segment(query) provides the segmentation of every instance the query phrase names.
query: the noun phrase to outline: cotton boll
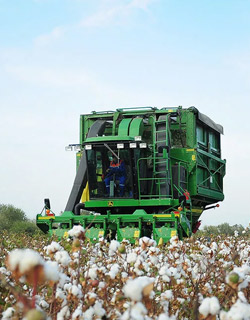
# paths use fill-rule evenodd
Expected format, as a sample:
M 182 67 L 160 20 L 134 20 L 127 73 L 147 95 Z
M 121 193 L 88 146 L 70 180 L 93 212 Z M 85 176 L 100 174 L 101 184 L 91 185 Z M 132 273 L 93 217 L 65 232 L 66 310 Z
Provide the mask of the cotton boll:
M 109 250 L 109 254 L 110 256 L 114 255 L 117 251 L 120 245 L 120 242 L 116 241 L 117 240 L 112 240 L 110 243 Z
M 128 254 L 127 257 L 127 262 L 131 264 L 131 263 L 135 263 L 137 259 L 138 255 L 134 252 L 132 252 Z
M 2 320 L 7 320 L 12 319 L 12 318 L 15 313 L 15 309 L 12 307 L 10 307 L 6 309 L 2 314 Z
M 87 271 L 85 273 L 85 277 L 88 277 L 92 279 L 93 280 L 95 280 L 97 277 L 97 268 L 98 267 L 94 266 L 92 267 Z
M 42 300 L 39 302 L 39 306 L 44 309 L 48 309 L 49 308 L 49 304 L 44 300 Z
M 169 317 L 168 313 L 166 313 L 162 314 L 164 313 L 160 314 L 157 320 L 174 320 L 177 318 L 175 316 L 171 316 Z
M 44 266 L 44 270 L 47 281 L 48 280 L 56 282 L 59 280 L 59 271 L 57 262 L 53 261 L 47 261 Z
M 119 271 L 120 268 L 118 264 L 116 264 L 112 265 L 112 266 L 109 273 L 107 274 L 109 275 L 111 279 L 115 279 L 116 276 Z
M 78 307 L 73 313 L 72 316 L 72 320 L 76 320 L 78 317 L 78 320 L 80 316 L 81 317 L 83 313 L 81 309 L 81 308 Z
M 131 318 L 135 320 L 142 320 L 146 319 L 144 317 L 147 313 L 147 309 L 145 307 L 141 302 L 137 302 L 131 309 Z
M 44 264 L 44 260 L 43 259 L 38 252 L 35 251 L 30 249 L 16 249 L 11 252 L 8 256 L 7 262 L 9 267 L 11 271 L 15 271 L 18 267 L 20 273 L 23 274 L 29 271 L 33 268 L 38 265 L 42 265 Z
M 226 320 L 249 320 L 250 318 L 250 305 L 242 302 L 239 300 L 237 300 L 237 301 L 230 309 L 227 313 L 225 312 L 221 312 L 220 315 L 221 319 Z
M 238 296 L 240 301 L 244 303 L 247 303 L 247 300 L 243 292 L 239 291 L 241 292 L 238 292 Z
M 62 307 L 62 308 L 57 315 L 57 320 L 63 320 L 67 319 L 70 315 L 69 307 L 67 306 L 66 306 Z
M 71 261 L 71 259 L 67 251 L 63 250 L 65 251 L 60 251 L 56 252 L 55 256 L 55 260 L 63 266 L 68 266 Z
M 150 278 L 145 276 L 144 277 L 140 277 L 133 279 L 128 280 L 123 289 L 125 296 L 129 298 L 134 301 L 139 301 L 142 299 L 143 293 L 143 289 L 154 282 L 154 278 Z
M 79 225 L 76 226 L 75 226 L 70 230 L 68 231 L 68 235 L 71 237 L 78 238 L 84 235 L 85 233 L 85 231 L 83 227 Z
M 60 244 L 54 241 L 52 241 L 51 244 L 45 247 L 44 246 L 44 250 L 45 250 L 47 254 L 55 253 L 55 252 L 63 250 L 63 248 L 64 247 L 60 246 Z
M 174 295 L 173 297 L 173 293 L 172 290 L 166 290 L 165 292 L 161 294 L 161 298 L 164 299 L 170 300 L 173 299 Z
M 90 308 L 86 310 L 83 315 L 83 319 L 86 320 L 92 320 L 94 315 L 94 308 L 92 307 L 88 307 Z
M 106 312 L 104 308 L 102 307 L 102 303 L 98 301 L 96 301 L 94 306 L 93 307 L 95 315 L 101 318 L 106 314 Z
M 215 297 L 206 297 L 202 302 L 199 308 L 199 312 L 204 316 L 207 317 L 209 314 L 214 315 L 218 314 L 220 309 L 220 305 L 218 299 Z
M 77 287 L 79 286 L 73 285 L 72 286 L 69 290 L 70 293 L 75 296 L 79 298 L 83 297 L 82 296 L 82 293 L 81 288 Z

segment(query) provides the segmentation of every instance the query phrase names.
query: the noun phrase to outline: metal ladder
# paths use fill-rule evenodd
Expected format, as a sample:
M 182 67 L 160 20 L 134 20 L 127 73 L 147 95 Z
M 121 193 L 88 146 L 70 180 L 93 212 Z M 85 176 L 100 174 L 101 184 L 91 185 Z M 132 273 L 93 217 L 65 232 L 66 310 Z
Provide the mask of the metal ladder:
M 160 198 L 167 197 L 171 197 L 170 191 L 171 179 L 169 165 L 170 161 L 169 158 L 169 154 L 166 149 L 164 153 L 164 149 L 169 146 L 168 131 L 168 126 L 169 116 L 168 114 L 162 115 L 155 121 L 154 132 L 154 136 L 153 134 L 154 139 L 153 162 L 153 169 L 155 181 L 156 188 L 156 192 Z M 161 152 L 158 148 L 162 148 Z M 163 157 L 165 153 L 166 157 Z

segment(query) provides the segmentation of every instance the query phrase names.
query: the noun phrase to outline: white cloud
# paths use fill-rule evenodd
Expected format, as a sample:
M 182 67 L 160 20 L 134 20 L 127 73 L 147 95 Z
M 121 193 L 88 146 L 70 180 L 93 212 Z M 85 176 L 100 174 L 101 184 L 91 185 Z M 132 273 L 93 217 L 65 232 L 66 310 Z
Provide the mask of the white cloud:
M 68 27 L 56 26 L 50 33 L 39 35 L 41 36 L 36 37 L 34 41 L 35 45 L 40 46 L 45 46 L 58 39 L 63 37 L 65 33 L 68 29 Z
M 122 3 L 118 1 L 117 1 L 110 6 L 104 7 L 92 15 L 88 17 L 81 21 L 80 26 L 89 27 L 97 27 L 101 26 L 115 22 L 120 22 L 122 18 L 126 17 L 130 14 L 131 14 L 133 10 L 138 9 L 147 10 L 149 5 L 156 0 L 133 0 L 129 2 L 124 4 L 124 2 Z
M 149 5 L 158 0 L 131 0 L 127 2 L 116 0 L 117 1 L 112 1 L 103 0 L 101 3 L 100 9 L 95 12 L 94 14 L 90 15 L 79 22 L 75 24 L 62 26 L 57 26 L 50 32 L 46 34 L 42 34 L 35 38 L 34 42 L 36 46 L 45 46 L 58 39 L 62 38 L 68 31 L 73 30 L 79 29 L 83 27 L 99 27 L 109 25 L 109 24 L 120 23 L 126 18 L 135 10 L 148 10 Z

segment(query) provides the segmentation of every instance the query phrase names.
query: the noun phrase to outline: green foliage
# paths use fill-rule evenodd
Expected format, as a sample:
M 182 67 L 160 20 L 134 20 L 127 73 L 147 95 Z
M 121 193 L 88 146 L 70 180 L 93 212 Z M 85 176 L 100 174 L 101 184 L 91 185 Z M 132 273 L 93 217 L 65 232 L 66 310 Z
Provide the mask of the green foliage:
M 29 220 L 26 216 L 23 210 L 22 210 L 11 205 L 0 204 L 0 231 L 4 231 L 5 230 L 9 232 L 19 233 L 23 233 L 23 232 L 27 233 L 32 234 L 39 232 L 39 230 L 35 224 L 35 223 Z
M 241 236 L 243 229 L 245 228 L 241 225 L 238 225 L 238 224 L 231 226 L 227 223 L 224 223 L 217 226 L 204 226 L 204 228 L 203 229 L 198 231 L 197 234 L 197 236 L 216 236 L 220 235 L 233 236 L 236 230 Z

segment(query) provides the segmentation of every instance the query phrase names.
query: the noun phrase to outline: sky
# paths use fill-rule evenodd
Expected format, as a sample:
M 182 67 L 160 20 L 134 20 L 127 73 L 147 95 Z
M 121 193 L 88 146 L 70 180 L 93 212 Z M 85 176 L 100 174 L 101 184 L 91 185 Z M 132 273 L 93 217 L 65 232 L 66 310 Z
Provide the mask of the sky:
M 250 100 L 250 1 L 244 0 L 94 0 L 0 0 L 0 145 L 1 149 L 0 166 L 0 203 L 13 205 L 22 209 L 30 219 L 35 219 L 37 213 L 41 213 L 44 198 L 50 198 L 52 209 L 56 214 L 64 210 L 75 177 L 75 153 L 65 151 L 65 145 L 79 142 L 79 116 L 92 111 L 113 110 L 119 107 L 150 106 L 160 107 L 172 106 L 195 107 L 224 127 L 225 134 L 222 138 L 222 158 L 228 160 L 224 182 L 225 200 L 220 204 L 220 208 L 205 211 L 201 218 L 203 226 L 223 223 L 249 225 L 250 213 L 248 201 L 250 174 L 250 113 L 248 104 Z

